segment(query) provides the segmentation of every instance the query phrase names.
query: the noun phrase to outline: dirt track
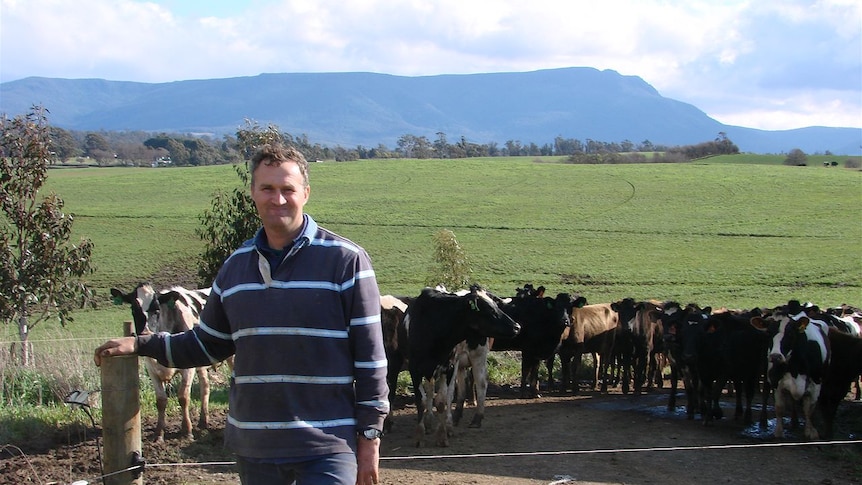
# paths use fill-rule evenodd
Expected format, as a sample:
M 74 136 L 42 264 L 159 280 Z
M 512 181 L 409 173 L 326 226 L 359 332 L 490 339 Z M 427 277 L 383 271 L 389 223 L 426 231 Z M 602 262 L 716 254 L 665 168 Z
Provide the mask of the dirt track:
M 801 434 L 789 429 L 789 438 L 779 441 L 771 437 L 773 420 L 768 429 L 747 428 L 726 418 L 709 427 L 686 419 L 680 408 L 672 413 L 665 411 L 666 394 L 661 392 L 636 398 L 615 393 L 602 395 L 586 392 L 579 396 L 555 396 L 532 400 L 520 400 L 507 390 L 490 393 L 483 429 L 466 428 L 473 411 L 469 407 L 448 448 L 431 447 L 416 448 L 413 443 L 415 410 L 407 406 L 395 411 L 395 428 L 382 442 L 381 478 L 383 484 L 474 485 L 511 484 L 528 485 L 606 483 L 668 484 L 713 483 L 754 484 L 841 484 L 862 483 L 862 445 L 770 447 L 707 449 L 702 447 L 720 445 L 761 445 L 799 442 Z M 233 467 L 220 464 L 206 467 L 154 466 L 184 462 L 231 462 L 234 458 L 221 446 L 223 415 L 215 417 L 213 430 L 193 440 L 182 440 L 169 433 L 166 445 L 144 444 L 144 455 L 149 465 L 144 474 L 145 484 L 217 484 L 238 482 Z M 75 436 L 57 437 L 57 445 L 47 451 L 10 458 L 9 452 L 0 452 L 0 484 L 35 483 L 66 483 L 100 475 L 92 429 L 84 442 L 68 444 Z M 862 429 L 847 429 L 859 426 L 862 403 L 845 401 L 841 406 L 836 439 L 860 439 Z M 152 432 L 152 423 L 145 423 L 145 436 Z M 665 449 L 665 451 L 621 451 L 640 449 Z M 396 403 L 402 405 L 406 402 L 401 396 Z M 729 406 L 725 414 L 733 416 Z

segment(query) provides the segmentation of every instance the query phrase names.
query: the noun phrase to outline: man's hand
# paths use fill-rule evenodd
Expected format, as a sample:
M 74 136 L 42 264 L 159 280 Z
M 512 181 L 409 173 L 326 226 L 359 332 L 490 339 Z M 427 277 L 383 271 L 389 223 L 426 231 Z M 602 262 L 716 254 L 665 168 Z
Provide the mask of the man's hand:
M 136 353 L 136 337 L 123 337 L 121 338 L 113 339 L 106 342 L 100 346 L 95 350 L 94 359 L 96 366 L 100 366 L 103 357 L 126 355 L 131 355 Z
M 357 476 L 356 485 L 377 485 L 379 482 L 379 453 L 380 439 L 369 440 L 360 436 L 357 440 Z

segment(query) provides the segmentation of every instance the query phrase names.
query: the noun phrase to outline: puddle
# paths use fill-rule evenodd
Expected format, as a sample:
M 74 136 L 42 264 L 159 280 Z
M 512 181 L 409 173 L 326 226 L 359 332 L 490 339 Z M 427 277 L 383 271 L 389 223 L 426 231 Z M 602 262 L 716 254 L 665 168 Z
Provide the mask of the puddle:
M 667 409 L 668 394 L 647 394 L 639 396 L 627 396 L 616 399 L 585 401 L 581 404 L 584 408 L 612 411 L 633 411 L 644 414 L 656 419 L 677 420 L 687 420 L 685 395 L 677 395 L 677 406 L 671 410 Z M 762 407 L 760 403 L 752 403 L 752 415 L 755 423 L 740 429 L 739 434 L 744 437 L 757 440 L 773 440 L 776 420 L 774 416 L 774 410 L 772 406 L 767 406 L 767 416 L 772 416 L 765 427 L 761 427 L 758 422 Z M 720 404 L 724 417 L 715 421 L 731 425 L 738 424 L 734 421 L 735 405 L 735 400 L 731 398 L 730 400 L 722 400 Z M 785 418 L 785 439 L 799 439 L 802 435 L 802 427 L 795 429 L 791 428 L 789 418 Z M 695 413 L 695 421 L 701 421 L 700 413 Z

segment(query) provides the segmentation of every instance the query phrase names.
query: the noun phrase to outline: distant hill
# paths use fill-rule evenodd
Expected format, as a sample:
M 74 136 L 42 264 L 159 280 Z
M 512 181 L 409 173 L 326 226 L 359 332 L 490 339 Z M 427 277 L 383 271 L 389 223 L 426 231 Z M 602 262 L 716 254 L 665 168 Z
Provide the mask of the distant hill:
M 442 131 L 450 142 L 465 137 L 469 142 L 504 144 L 509 140 L 542 145 L 558 138 L 612 142 L 648 140 L 654 144 L 681 145 L 713 140 L 722 131 L 746 153 L 783 153 L 797 147 L 808 153 L 860 154 L 862 129 L 814 127 L 780 131 L 769 131 L 725 125 L 713 119 L 694 106 L 662 96 L 639 77 L 588 68 L 565 68 L 529 72 L 409 77 L 370 73 L 304 73 L 262 74 L 254 77 L 146 83 L 84 79 L 76 80 L 32 77 L 0 84 L 0 111 L 11 117 L 25 112 L 34 104 L 43 104 L 50 112 L 49 121 L 56 126 L 76 130 L 137 130 L 174 133 L 206 133 L 218 136 L 234 132 L 247 119 L 274 124 L 294 136 L 307 135 L 311 142 L 329 145 L 376 147 L 380 142 L 394 149 L 399 136 L 410 134 L 435 140 Z

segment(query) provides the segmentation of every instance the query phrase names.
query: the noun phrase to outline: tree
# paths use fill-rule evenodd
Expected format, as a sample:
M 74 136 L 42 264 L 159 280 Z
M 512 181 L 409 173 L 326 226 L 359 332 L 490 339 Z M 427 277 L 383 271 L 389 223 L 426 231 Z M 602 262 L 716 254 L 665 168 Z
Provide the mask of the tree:
M 69 243 L 74 216 L 63 212 L 64 200 L 52 193 L 39 199 L 39 192 L 47 177 L 48 164 L 53 158 L 45 109 L 36 106 L 29 113 L 10 120 L 3 116 L 0 121 L 0 212 L 0 321 L 7 323 L 17 320 L 20 343 L 20 362 L 28 366 L 32 361 L 29 339 L 30 330 L 39 323 L 56 315 L 63 326 L 73 320 L 71 314 L 73 309 L 93 304 L 93 294 L 82 278 L 93 272 L 90 260 L 93 247 L 91 241 L 82 239 L 77 245 Z
M 456 239 L 454 234 L 451 230 L 445 229 L 437 232 L 433 237 L 434 245 L 434 260 L 436 265 L 431 268 L 430 276 L 427 282 L 428 286 L 442 285 L 452 291 L 469 286 L 470 278 L 472 271 L 465 252 Z
M 198 272 L 202 286 L 209 286 L 226 258 L 245 241 L 252 238 L 260 225 L 259 217 L 250 193 L 250 174 L 246 163 L 236 163 L 234 168 L 242 184 L 229 192 L 219 190 L 214 193 L 211 208 L 205 211 L 199 218 L 201 225 L 195 232 L 204 242 L 205 247 L 200 257 L 201 261 Z M 246 126 L 237 131 L 235 150 L 243 155 L 243 159 L 250 159 L 257 148 L 264 144 L 285 140 L 277 126 L 272 125 L 262 128 L 255 122 L 246 119 Z
M 438 137 L 433 146 L 436 153 L 436 158 L 449 158 L 449 145 L 447 141 L 447 138 L 445 133 L 441 131 L 436 133 Z
M 787 158 L 783 161 L 784 165 L 797 166 L 803 166 L 807 165 L 807 156 L 801 149 L 795 148 L 789 152 Z
M 79 155 L 81 151 L 79 146 L 70 132 L 64 129 L 56 127 L 50 128 L 52 147 L 57 159 L 61 162 Z
M 86 135 L 84 146 L 86 155 L 96 160 L 100 164 L 105 161 L 114 157 L 110 146 L 106 138 L 100 134 L 91 132 Z

